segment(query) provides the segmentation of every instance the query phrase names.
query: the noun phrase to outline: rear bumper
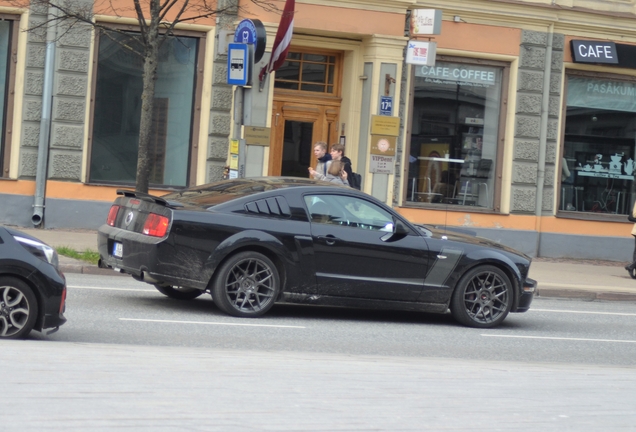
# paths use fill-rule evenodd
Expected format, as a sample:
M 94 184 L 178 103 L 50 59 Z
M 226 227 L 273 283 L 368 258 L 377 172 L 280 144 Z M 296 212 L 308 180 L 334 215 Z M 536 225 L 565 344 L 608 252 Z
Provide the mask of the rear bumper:
M 108 268 L 131 275 L 136 279 L 152 284 L 167 284 L 175 286 L 185 286 L 193 288 L 206 289 L 207 283 L 187 277 L 180 273 L 186 268 L 173 260 L 177 253 L 166 238 L 156 238 L 104 225 L 98 230 L 98 250 L 100 254 L 100 267 Z M 118 258 L 112 255 L 114 242 L 120 242 L 123 246 L 123 258 Z
M 534 279 L 526 278 L 522 288 L 522 293 L 519 300 L 518 306 L 515 312 L 519 313 L 528 311 L 531 304 L 535 293 L 537 288 L 537 283 Z

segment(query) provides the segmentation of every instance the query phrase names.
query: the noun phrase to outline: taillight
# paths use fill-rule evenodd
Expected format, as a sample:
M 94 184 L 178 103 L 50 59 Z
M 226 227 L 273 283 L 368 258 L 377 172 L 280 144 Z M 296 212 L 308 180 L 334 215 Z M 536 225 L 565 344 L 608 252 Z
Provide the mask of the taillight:
M 152 213 L 150 213 L 147 218 L 143 228 L 143 233 L 150 236 L 161 237 L 165 236 L 168 228 L 169 223 L 169 219 L 167 217 Z
M 112 205 L 109 211 L 109 213 L 107 219 L 107 224 L 111 226 L 115 226 L 115 223 L 118 212 L 120 208 L 120 207 L 116 205 Z

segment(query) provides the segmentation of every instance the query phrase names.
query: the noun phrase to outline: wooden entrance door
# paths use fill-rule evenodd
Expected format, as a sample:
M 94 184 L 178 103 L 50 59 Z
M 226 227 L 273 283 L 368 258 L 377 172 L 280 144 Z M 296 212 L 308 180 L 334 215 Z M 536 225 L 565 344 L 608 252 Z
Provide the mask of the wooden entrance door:
M 322 98 L 302 97 L 281 97 L 277 99 L 276 95 L 273 102 L 272 119 L 272 135 L 270 143 L 269 168 L 269 175 L 280 176 L 308 177 L 308 167 L 316 167 L 317 161 L 313 153 L 314 142 L 323 141 L 330 145 L 337 142 L 338 136 L 340 101 L 326 100 Z

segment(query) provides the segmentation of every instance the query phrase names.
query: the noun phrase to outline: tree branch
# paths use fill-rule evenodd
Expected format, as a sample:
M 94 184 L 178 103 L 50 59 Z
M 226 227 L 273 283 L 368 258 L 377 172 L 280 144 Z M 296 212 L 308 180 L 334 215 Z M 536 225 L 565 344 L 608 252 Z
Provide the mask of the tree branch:
M 138 0 L 133 0 L 140 27 L 141 37 L 144 45 L 148 45 L 148 25 L 146 21 L 145 17 L 141 8 L 140 1 Z

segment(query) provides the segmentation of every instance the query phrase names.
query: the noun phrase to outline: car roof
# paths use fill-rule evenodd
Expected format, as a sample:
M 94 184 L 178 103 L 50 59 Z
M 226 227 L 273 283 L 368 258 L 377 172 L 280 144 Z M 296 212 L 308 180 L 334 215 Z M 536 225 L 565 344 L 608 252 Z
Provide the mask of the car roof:
M 327 182 L 295 177 L 260 177 L 252 178 L 230 179 L 189 188 L 160 197 L 168 202 L 178 202 L 199 207 L 207 208 L 240 198 L 271 191 L 281 191 L 292 188 L 310 188 L 315 191 L 324 190 L 345 190 L 351 192 L 357 191 L 349 187 Z

